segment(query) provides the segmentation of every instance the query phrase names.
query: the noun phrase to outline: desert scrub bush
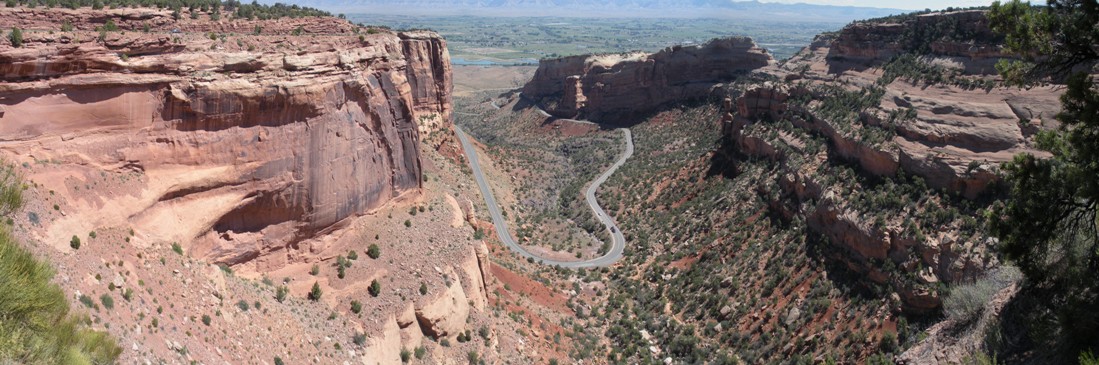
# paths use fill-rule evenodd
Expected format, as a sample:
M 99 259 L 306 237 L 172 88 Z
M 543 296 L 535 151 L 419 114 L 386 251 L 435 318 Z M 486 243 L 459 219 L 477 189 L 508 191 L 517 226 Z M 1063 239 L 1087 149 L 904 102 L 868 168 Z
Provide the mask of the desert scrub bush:
M 171 245 L 172 251 L 180 255 L 183 255 L 183 250 L 180 244 L 175 242 L 174 241 Z
M 1011 266 L 1003 266 L 983 277 L 972 282 L 957 285 L 950 289 L 949 294 L 943 299 L 943 306 L 944 314 L 950 319 L 963 324 L 977 320 L 983 312 L 986 303 L 1000 290 L 1020 280 L 1022 275 L 1018 268 Z
M 414 355 L 416 359 L 422 359 L 425 357 L 426 353 L 426 348 L 422 346 L 419 346 L 414 349 Z
M 13 47 L 17 48 L 22 46 L 23 42 L 23 34 L 21 29 L 17 27 L 13 27 L 10 32 L 8 37 L 10 42 Z
M 48 263 L 38 260 L 15 241 L 4 228 L 0 228 L 0 359 L 12 359 L 19 363 L 38 364 L 98 364 L 113 363 L 122 350 L 107 333 L 90 330 L 86 326 L 88 319 L 71 315 L 69 306 L 64 293 L 58 286 L 50 282 L 54 272 Z M 89 297 L 86 301 L 94 305 Z
M 322 295 L 322 291 L 320 287 L 318 282 L 315 282 L 313 285 L 311 290 L 309 294 L 309 299 L 315 301 L 319 301 Z
M 102 303 L 104 308 L 108 310 L 112 310 L 114 306 L 114 302 L 113 298 L 110 294 L 106 293 L 104 293 L 100 298 L 101 303 Z
M 358 255 L 356 251 L 352 250 L 348 252 L 347 258 L 350 260 L 356 260 L 358 259 Z
M 4 160 L 0 158 L 0 216 L 8 216 L 20 209 L 23 205 L 22 193 L 25 188 L 23 183 L 21 174 L 16 170 L 16 166 L 8 163 Z
M 314 276 L 319 275 L 320 271 L 319 265 L 315 264 L 311 267 L 310 274 Z
M 277 301 L 281 303 L 285 300 L 287 296 L 289 291 L 288 287 L 284 286 L 280 286 L 276 288 L 276 295 L 275 297 Z
M 372 281 L 368 289 L 369 294 L 373 297 L 377 297 L 380 293 L 381 287 L 380 283 L 376 280 L 372 280 Z
M 205 314 L 204 314 L 201 319 L 202 323 L 207 326 L 210 326 L 212 319 L 209 315 Z
M 239 300 L 237 304 L 237 306 L 242 312 L 247 311 L 250 309 L 249 304 L 247 301 L 243 300 Z
M 350 309 L 353 313 L 357 314 L 361 313 L 362 309 L 362 303 L 356 300 L 352 300 L 350 304 Z
M 379 258 L 381 253 L 380 250 L 379 246 L 376 244 L 372 244 L 368 247 L 367 254 L 371 259 L 377 259 Z
M 400 352 L 400 358 L 402 362 L 403 363 L 407 363 L 411 360 L 411 356 L 412 356 L 411 352 L 404 348 L 402 348 Z
M 70 247 L 74 249 L 79 249 L 81 246 L 81 241 L 79 237 L 75 235 L 73 235 L 70 241 Z
M 274 364 L 277 365 L 285 365 L 284 361 L 279 357 L 277 356 L 275 357 L 274 358 Z
M 353 337 L 353 343 L 360 346 L 364 345 L 366 342 L 366 335 L 361 333 L 356 333 Z

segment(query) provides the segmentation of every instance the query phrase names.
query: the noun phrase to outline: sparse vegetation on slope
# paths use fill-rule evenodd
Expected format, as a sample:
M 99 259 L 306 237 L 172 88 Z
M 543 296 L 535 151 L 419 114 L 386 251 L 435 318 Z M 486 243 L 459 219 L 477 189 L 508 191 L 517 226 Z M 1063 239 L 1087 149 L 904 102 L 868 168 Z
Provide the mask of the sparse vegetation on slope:
M 0 226 L 0 362 L 10 362 L 30 364 L 112 364 L 122 350 L 107 333 L 90 329 L 88 318 L 71 313 L 65 295 L 58 286 L 50 282 L 54 272 L 48 263 L 38 260 L 28 251 L 20 247 L 5 226 Z M 10 214 L 22 205 L 21 194 L 22 184 L 9 165 L 3 164 L 0 186 L 0 212 Z

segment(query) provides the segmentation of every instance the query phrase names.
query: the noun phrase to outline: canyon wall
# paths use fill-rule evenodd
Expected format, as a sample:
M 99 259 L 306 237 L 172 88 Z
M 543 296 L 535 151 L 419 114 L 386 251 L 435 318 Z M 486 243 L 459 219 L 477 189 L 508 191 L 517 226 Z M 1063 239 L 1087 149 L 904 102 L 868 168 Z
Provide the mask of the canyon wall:
M 920 186 L 975 200 L 996 192 L 999 165 L 1020 153 L 1050 156 L 1035 146 L 1034 135 L 1041 129 L 1055 128 L 1061 90 L 1055 85 L 1023 89 L 1001 86 L 993 64 L 1010 56 L 1003 50 L 1002 39 L 993 34 L 982 10 L 903 16 L 891 19 L 853 23 L 834 35 L 823 35 L 797 55 L 777 67 L 761 70 L 779 81 L 748 82 L 730 90 L 721 121 L 722 132 L 734 153 L 778 161 L 784 166 L 778 186 L 782 194 L 768 203 L 787 220 L 797 216 L 834 246 L 833 257 L 872 282 L 892 286 L 906 310 L 917 313 L 935 311 L 942 303 L 936 285 L 966 282 L 999 264 L 991 253 L 995 240 L 976 233 L 956 218 L 932 224 L 933 230 L 913 228 L 928 218 L 917 213 L 928 203 L 911 203 L 893 217 L 866 210 L 841 189 L 822 188 L 831 177 L 815 173 L 817 162 L 805 148 L 811 135 L 824 141 L 828 157 L 854 163 L 860 173 L 877 178 L 918 177 Z
M 916 53 L 951 59 L 964 66 L 966 72 L 972 74 L 996 74 L 995 63 L 1000 59 L 1014 57 L 1003 49 L 1004 37 L 992 31 L 983 10 L 964 10 L 952 12 L 902 16 L 853 23 L 843 28 L 829 46 L 828 58 L 833 67 L 869 67 L 880 64 L 905 53 Z
M 350 22 L 334 18 L 217 21 L 193 20 L 172 21 L 168 10 L 124 9 L 98 12 L 17 8 L 0 10 L 0 20 L 26 28 L 23 47 L 0 44 L 0 149 L 14 161 L 51 161 L 72 166 L 72 177 L 38 177 L 37 181 L 90 207 L 73 212 L 45 229 L 44 242 L 63 242 L 76 226 L 85 231 L 114 224 L 142 226 L 151 239 L 184 243 L 192 255 L 227 264 L 240 263 L 291 247 L 333 228 L 348 217 L 366 213 L 399 196 L 418 191 L 422 183 L 420 143 L 423 134 L 449 128 L 451 116 L 449 57 L 444 39 L 431 32 L 353 34 L 359 32 Z M 99 172 L 135 171 L 143 182 L 133 190 L 109 194 L 78 193 L 81 176 Z M 100 17 L 115 20 L 122 32 L 94 32 Z M 75 30 L 57 32 L 60 18 L 70 19 Z M 274 270 L 287 260 L 283 255 L 264 264 Z M 179 29 L 204 29 L 210 33 L 181 33 Z M 146 25 L 166 32 L 137 32 Z
M 703 45 L 670 47 L 654 54 L 640 53 L 574 56 L 541 61 L 534 78 L 523 87 L 523 96 L 544 104 L 549 112 L 561 117 L 580 118 L 612 122 L 626 122 L 631 118 L 654 110 L 667 103 L 709 96 L 716 85 L 733 80 L 750 71 L 773 64 L 774 59 L 749 38 L 736 37 L 713 40 Z

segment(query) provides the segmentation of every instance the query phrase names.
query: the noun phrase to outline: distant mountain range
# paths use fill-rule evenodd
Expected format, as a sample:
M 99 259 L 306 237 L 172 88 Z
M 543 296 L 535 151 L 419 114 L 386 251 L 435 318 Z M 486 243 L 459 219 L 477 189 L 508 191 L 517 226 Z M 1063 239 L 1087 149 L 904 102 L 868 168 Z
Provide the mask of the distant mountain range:
M 908 11 L 897 9 L 819 5 L 799 3 L 795 4 L 766 3 L 755 1 L 710 0 L 319 0 L 315 1 L 289 1 L 340 13 L 363 13 L 409 15 L 532 16 L 605 17 L 631 17 L 738 18 L 764 20 L 818 21 L 844 23 L 855 20 L 904 13 Z

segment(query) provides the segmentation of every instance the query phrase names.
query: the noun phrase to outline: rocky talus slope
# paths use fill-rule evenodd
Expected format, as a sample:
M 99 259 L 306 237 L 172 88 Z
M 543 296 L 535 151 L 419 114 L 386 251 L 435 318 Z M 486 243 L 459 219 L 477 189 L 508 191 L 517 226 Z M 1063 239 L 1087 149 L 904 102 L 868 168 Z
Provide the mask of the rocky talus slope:
M 542 102 L 549 112 L 561 117 L 613 122 L 629 123 L 630 118 L 639 117 L 667 103 L 709 96 L 715 85 L 732 80 L 748 71 L 773 64 L 773 58 L 748 38 L 734 37 L 713 40 L 700 46 L 674 46 L 652 54 L 642 53 L 574 56 L 541 61 L 534 77 L 523 89 L 523 96 Z
M 270 363 L 276 356 L 288 363 L 400 363 L 403 350 L 433 361 L 466 356 L 472 350 L 492 360 L 493 322 L 485 311 L 490 277 L 486 248 L 461 217 L 471 214 L 448 202 L 467 194 L 461 162 L 442 157 L 451 147 L 451 73 L 446 41 L 427 31 L 401 32 L 359 27 L 334 16 L 253 20 L 231 18 L 227 9 L 220 21 L 202 10 L 186 11 L 178 21 L 168 9 L 61 9 L 0 7 L 0 24 L 22 28 L 23 44 L 0 43 L 0 158 L 17 165 L 27 184 L 28 205 L 11 223 L 15 234 L 40 256 L 48 257 L 61 274 L 58 279 L 75 305 L 121 340 L 123 363 Z M 380 258 L 367 258 L 369 245 L 379 246 Z M 314 284 L 324 295 L 307 301 Z M 480 333 L 475 347 L 469 331 Z

